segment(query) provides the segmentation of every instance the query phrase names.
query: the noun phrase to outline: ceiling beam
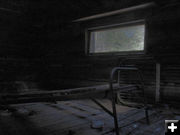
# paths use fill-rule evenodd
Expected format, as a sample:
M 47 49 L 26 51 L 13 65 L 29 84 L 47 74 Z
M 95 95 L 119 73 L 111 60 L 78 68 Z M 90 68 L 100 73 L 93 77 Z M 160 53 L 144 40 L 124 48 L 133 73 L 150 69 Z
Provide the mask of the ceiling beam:
M 86 17 L 85 17 L 78 19 L 72 21 L 75 22 L 79 22 L 86 21 L 90 20 L 95 19 L 106 17 L 114 15 L 122 14 L 123 13 L 132 11 L 137 10 L 143 9 L 155 6 L 156 4 L 153 2 L 149 2 L 151 3 L 147 3 L 135 6 L 130 7 L 117 10 L 109 12 L 98 14 Z

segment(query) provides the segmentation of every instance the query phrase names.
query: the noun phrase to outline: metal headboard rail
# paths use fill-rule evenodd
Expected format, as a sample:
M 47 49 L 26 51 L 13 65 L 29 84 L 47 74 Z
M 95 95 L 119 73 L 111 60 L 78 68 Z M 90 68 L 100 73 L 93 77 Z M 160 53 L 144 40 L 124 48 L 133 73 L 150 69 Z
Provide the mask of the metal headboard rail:
M 138 68 L 134 67 L 116 67 L 112 69 L 110 76 L 110 90 L 112 94 L 112 104 L 113 114 L 115 129 L 116 135 L 119 135 L 119 132 L 118 121 L 116 109 L 115 102 L 115 92 L 113 88 L 114 77 L 116 72 L 119 71 L 124 70 L 129 71 L 131 71 L 129 70 L 134 71 L 138 72 L 140 83 L 141 81 L 141 88 L 142 90 L 144 103 L 145 113 L 147 123 L 149 124 L 148 111 L 147 104 L 145 96 L 144 87 L 144 82 L 141 71 Z M 123 104 L 129 106 L 130 104 L 121 100 L 121 102 L 123 102 Z

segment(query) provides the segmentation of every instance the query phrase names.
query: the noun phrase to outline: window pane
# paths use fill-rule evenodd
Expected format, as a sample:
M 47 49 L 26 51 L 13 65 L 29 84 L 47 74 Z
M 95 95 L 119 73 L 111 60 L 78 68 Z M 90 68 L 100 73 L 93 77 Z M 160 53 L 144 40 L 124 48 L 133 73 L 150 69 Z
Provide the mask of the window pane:
M 90 34 L 90 47 L 89 49 L 90 53 L 97 53 L 110 52 L 114 52 L 133 51 L 140 51 L 144 50 L 144 40 L 145 28 L 144 24 L 141 24 L 137 25 L 121 27 L 111 28 L 93 31 Z

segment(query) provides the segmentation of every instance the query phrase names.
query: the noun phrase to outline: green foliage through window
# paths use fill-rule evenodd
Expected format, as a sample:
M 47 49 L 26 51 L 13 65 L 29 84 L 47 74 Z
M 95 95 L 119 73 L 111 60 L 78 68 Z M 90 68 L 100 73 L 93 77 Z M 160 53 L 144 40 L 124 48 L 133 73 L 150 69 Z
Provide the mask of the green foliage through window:
M 144 49 L 144 41 L 145 29 L 145 25 L 143 24 L 137 24 L 133 25 L 127 26 L 122 26 L 118 27 L 101 29 L 91 31 L 90 34 L 90 41 L 89 52 L 92 53 L 99 53 L 114 52 L 118 52 L 137 51 L 143 51 Z

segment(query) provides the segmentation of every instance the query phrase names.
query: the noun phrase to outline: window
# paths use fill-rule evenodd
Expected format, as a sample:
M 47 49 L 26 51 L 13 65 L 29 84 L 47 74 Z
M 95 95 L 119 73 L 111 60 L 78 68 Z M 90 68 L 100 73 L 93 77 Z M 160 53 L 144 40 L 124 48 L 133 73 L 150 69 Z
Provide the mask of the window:
M 101 53 L 128 52 L 135 52 L 144 51 L 144 46 L 145 28 L 145 24 L 141 22 L 142 23 L 139 23 L 135 22 L 137 23 L 132 23 L 115 26 L 107 27 L 102 27 L 91 29 L 88 30 L 88 38 L 89 36 L 88 43 L 88 53 L 91 54 Z

